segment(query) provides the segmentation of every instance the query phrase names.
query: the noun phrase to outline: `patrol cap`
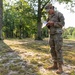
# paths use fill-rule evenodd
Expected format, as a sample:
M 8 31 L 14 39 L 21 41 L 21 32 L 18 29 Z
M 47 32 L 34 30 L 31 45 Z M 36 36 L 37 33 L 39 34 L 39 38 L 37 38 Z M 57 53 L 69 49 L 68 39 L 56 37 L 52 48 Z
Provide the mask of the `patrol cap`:
M 45 8 L 47 12 L 51 9 L 53 8 L 54 10 L 54 6 L 52 4 L 48 3 L 45 7 Z

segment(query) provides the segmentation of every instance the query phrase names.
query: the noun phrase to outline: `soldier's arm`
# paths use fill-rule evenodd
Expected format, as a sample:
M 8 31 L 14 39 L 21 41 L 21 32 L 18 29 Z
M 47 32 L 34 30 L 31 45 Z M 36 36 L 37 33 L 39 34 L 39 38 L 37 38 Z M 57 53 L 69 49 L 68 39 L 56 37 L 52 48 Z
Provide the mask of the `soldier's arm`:
M 54 25 L 56 27 L 63 27 L 65 25 L 64 18 L 63 14 L 59 14 L 59 19 L 60 21 L 59 22 L 55 22 Z

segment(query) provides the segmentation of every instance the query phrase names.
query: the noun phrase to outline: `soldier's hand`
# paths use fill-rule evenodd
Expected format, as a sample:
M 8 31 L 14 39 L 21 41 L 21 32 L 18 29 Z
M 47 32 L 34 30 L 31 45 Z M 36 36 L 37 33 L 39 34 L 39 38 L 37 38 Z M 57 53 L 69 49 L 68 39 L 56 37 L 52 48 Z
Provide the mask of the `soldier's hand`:
M 46 25 L 48 29 L 50 28 L 50 24 L 48 22 Z
M 47 22 L 46 26 L 50 26 L 49 22 L 48 24 Z
M 51 26 L 55 25 L 54 24 L 54 22 L 52 21 L 48 21 L 48 24 Z

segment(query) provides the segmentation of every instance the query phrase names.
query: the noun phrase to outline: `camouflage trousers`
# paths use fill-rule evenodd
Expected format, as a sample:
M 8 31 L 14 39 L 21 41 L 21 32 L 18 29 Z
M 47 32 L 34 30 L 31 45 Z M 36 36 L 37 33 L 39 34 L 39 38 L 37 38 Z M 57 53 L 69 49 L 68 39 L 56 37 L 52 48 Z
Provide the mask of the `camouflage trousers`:
M 63 42 L 62 34 L 50 34 L 49 44 L 51 49 L 50 52 L 51 50 L 52 59 L 55 61 L 53 62 L 63 63 L 62 48 L 61 50 Z

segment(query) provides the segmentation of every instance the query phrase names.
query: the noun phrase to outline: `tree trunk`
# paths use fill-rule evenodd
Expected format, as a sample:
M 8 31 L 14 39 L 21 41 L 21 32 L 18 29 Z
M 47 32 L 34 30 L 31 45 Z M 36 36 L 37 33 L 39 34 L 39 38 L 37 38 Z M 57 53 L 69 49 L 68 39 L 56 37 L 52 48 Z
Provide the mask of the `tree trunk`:
M 20 26 L 19 25 L 20 30 L 20 34 L 19 39 L 23 38 L 21 37 L 22 33 L 21 35 L 22 30 L 21 32 L 22 26 L 21 22 L 22 23 L 20 19 Z
M 23 34 L 23 38 L 25 38 L 24 33 L 25 35 L 24 30 L 24 24 L 23 26 L 23 32 L 22 30 Z
M 3 19 L 3 0 L 0 0 L 0 39 L 2 39 L 2 31 L 3 21 L 2 23 Z
M 42 40 L 41 31 L 41 0 L 38 0 L 38 11 L 37 24 L 37 35 L 35 39 L 38 40 Z
M 21 36 L 21 25 L 20 28 L 20 34 L 19 39 L 23 38 Z

